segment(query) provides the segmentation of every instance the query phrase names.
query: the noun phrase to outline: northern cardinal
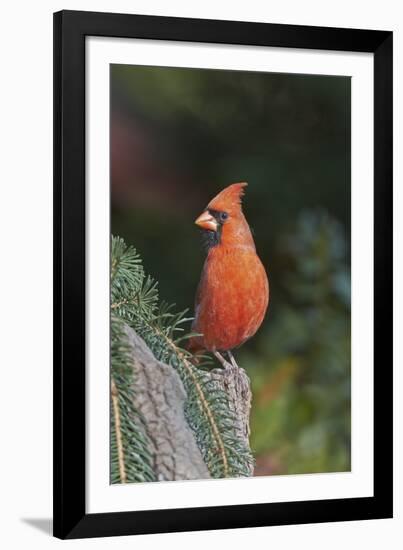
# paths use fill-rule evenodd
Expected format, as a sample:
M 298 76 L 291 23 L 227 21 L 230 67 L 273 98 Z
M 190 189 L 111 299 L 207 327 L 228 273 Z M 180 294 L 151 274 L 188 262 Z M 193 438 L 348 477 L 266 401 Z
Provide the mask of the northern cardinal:
M 226 351 L 233 366 L 237 366 L 231 351 L 241 345 L 255 334 L 263 321 L 268 306 L 269 296 L 268 279 L 263 265 L 257 254 L 251 231 L 242 210 L 241 201 L 247 182 L 231 184 L 214 197 L 194 223 L 202 229 L 207 247 L 207 254 L 196 295 L 195 304 L 195 315 L 191 331 L 201 334 L 190 339 L 188 349 L 194 353 L 203 350 L 212 351 L 225 367 L 230 365 L 220 353 Z

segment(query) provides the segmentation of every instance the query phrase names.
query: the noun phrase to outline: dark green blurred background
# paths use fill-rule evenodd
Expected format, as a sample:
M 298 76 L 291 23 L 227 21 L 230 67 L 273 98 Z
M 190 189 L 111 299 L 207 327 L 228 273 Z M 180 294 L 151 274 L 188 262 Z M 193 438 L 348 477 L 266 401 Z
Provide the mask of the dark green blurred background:
M 177 309 L 191 308 L 205 256 L 194 221 L 212 197 L 228 184 L 240 181 L 250 182 L 244 198 L 244 212 L 254 232 L 257 249 L 269 275 L 271 296 L 268 314 L 259 332 L 236 353 L 238 363 L 246 369 L 252 382 L 251 444 L 257 460 L 256 475 L 341 471 L 350 470 L 350 78 L 344 77 L 145 67 L 111 65 L 111 136 L 112 232 L 136 247 L 142 257 L 146 271 L 159 281 L 161 299 L 177 304 Z

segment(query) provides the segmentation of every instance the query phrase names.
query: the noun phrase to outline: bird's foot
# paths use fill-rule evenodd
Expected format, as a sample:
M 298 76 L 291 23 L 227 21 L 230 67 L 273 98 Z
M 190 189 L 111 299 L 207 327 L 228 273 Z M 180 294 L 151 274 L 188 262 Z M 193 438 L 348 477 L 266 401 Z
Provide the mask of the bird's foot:
M 213 352 L 216 358 L 218 359 L 225 369 L 231 368 L 231 363 L 229 363 L 218 351 L 214 351 L 216 352 Z
M 227 353 L 233 367 L 239 369 L 239 366 L 238 366 L 232 353 L 229 349 L 227 352 Z

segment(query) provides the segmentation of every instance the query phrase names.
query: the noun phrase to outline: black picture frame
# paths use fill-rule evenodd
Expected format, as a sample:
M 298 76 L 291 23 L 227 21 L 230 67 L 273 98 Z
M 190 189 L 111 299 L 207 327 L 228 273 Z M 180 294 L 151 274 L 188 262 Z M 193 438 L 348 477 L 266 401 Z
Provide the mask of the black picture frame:
M 356 520 L 392 517 L 392 470 L 392 212 L 392 32 L 303 26 L 70 11 L 54 13 L 54 536 L 61 538 L 77 538 L 181 531 Z M 374 497 L 176 509 L 87 514 L 85 491 L 86 478 L 85 395 L 86 333 L 85 294 L 86 290 L 85 247 L 86 208 L 85 187 L 85 40 L 87 36 L 138 38 L 213 43 L 364 52 L 374 53 L 374 259 Z

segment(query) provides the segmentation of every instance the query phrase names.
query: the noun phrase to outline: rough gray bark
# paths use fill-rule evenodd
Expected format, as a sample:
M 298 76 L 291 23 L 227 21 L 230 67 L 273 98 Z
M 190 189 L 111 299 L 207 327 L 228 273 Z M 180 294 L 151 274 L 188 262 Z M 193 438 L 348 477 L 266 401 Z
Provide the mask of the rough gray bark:
M 235 427 L 238 437 L 244 440 L 249 448 L 249 438 L 250 432 L 249 421 L 252 396 L 250 386 L 250 381 L 244 369 L 230 365 L 224 369 L 214 369 L 210 373 L 217 386 L 227 394 L 230 408 L 234 411 L 237 419 L 237 423 Z M 250 475 L 253 473 L 253 468 L 251 467 Z
M 141 337 L 136 334 L 134 330 L 126 325 L 126 330 L 130 347 L 132 351 L 133 367 L 135 373 L 133 387 L 135 398 L 135 407 L 143 416 L 152 445 L 151 451 L 154 459 L 154 470 L 158 480 L 202 479 L 210 476 L 192 432 L 187 423 L 184 414 L 184 406 L 186 395 L 183 385 L 178 375 L 172 367 L 157 360 Z
M 192 431 L 185 420 L 184 409 L 186 393 L 179 376 L 173 368 L 157 360 L 141 337 L 132 329 L 126 325 L 128 342 L 132 352 L 133 366 L 135 373 L 133 387 L 135 398 L 135 407 L 142 415 L 152 447 L 151 451 L 154 461 L 154 470 L 158 480 L 184 480 L 209 478 L 210 476 L 199 449 Z M 250 382 L 244 370 L 233 367 L 225 369 L 214 369 L 210 373 L 215 383 L 227 393 L 230 405 L 235 412 L 238 420 L 236 428 L 239 437 L 243 438 L 249 447 L 249 414 L 251 401 Z

